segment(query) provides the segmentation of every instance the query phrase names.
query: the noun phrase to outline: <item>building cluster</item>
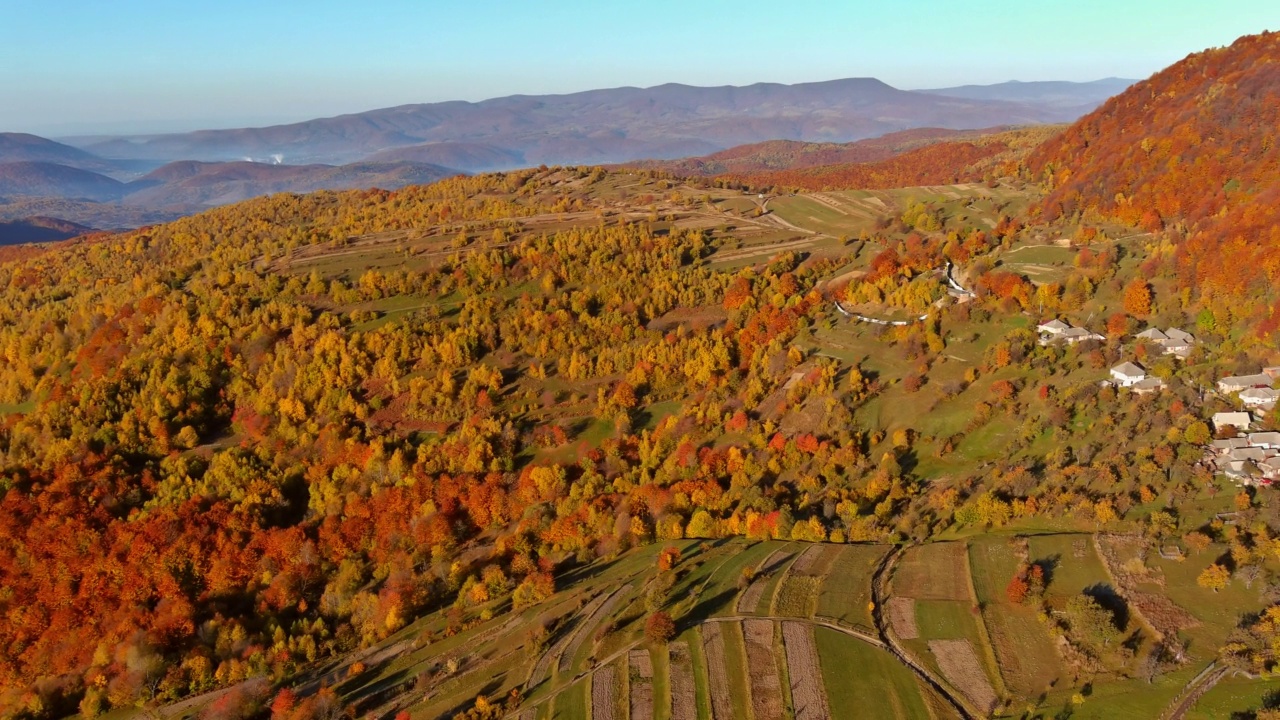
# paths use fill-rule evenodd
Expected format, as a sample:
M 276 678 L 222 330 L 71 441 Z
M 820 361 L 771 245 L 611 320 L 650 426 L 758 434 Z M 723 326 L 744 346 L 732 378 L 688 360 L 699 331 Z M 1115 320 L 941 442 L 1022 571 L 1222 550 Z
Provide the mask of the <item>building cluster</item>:
M 1040 324 L 1037 328 L 1040 335 L 1039 344 L 1046 345 L 1057 342 L 1072 344 L 1086 340 L 1106 341 L 1105 336 L 1080 328 L 1074 327 L 1069 324 L 1057 319 Z
M 1264 368 L 1261 373 L 1239 376 L 1230 376 L 1219 379 L 1216 384 L 1219 393 L 1225 395 L 1237 394 L 1242 405 L 1248 410 L 1260 414 L 1264 414 L 1271 411 L 1280 397 L 1280 392 L 1271 386 L 1280 375 L 1280 366 Z
M 1196 341 L 1191 334 L 1179 329 L 1172 328 L 1162 331 L 1157 328 L 1150 328 L 1137 334 L 1136 338 L 1149 341 L 1161 348 L 1162 354 L 1173 356 L 1181 360 L 1185 360 L 1190 356 Z
M 1242 484 L 1254 484 L 1267 486 L 1280 479 L 1280 432 L 1250 432 L 1233 438 L 1217 439 L 1211 442 L 1207 459 L 1217 471 Z
M 1280 432 L 1255 431 L 1258 422 L 1274 409 L 1280 399 L 1280 390 L 1273 387 L 1280 375 L 1280 366 L 1264 368 L 1256 374 L 1222 377 L 1215 383 L 1220 396 L 1238 399 L 1240 410 L 1216 413 L 1212 418 L 1212 426 L 1216 436 L 1207 449 L 1204 461 L 1209 467 L 1241 484 L 1267 486 L 1280 483 Z M 1138 396 L 1159 392 L 1166 387 L 1165 381 L 1149 374 L 1143 366 L 1133 361 L 1125 361 L 1111 368 L 1103 385 L 1126 389 Z M 1194 335 L 1176 328 L 1149 328 L 1133 336 L 1136 341 L 1145 341 L 1159 348 L 1161 355 L 1184 361 L 1190 358 L 1197 343 Z M 1085 340 L 1106 340 L 1103 336 L 1055 318 L 1037 326 L 1041 346 L 1058 342 L 1072 344 Z
M 1267 486 L 1280 481 L 1280 432 L 1251 432 L 1255 422 L 1273 409 L 1280 394 L 1272 385 L 1280 373 L 1280 367 L 1270 367 L 1257 374 L 1225 377 L 1217 380 L 1216 389 L 1224 396 L 1235 394 L 1244 409 L 1239 411 L 1220 412 L 1213 415 L 1212 424 L 1215 434 L 1220 437 L 1212 441 L 1206 455 L 1206 462 L 1218 472 L 1242 484 Z

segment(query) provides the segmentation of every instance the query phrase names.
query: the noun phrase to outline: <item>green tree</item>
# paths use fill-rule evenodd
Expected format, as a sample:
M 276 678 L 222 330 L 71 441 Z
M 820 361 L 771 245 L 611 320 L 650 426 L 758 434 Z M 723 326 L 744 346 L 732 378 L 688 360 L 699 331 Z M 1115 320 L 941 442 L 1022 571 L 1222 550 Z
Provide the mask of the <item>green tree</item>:
M 1066 605 L 1065 611 L 1071 630 L 1081 639 L 1096 646 L 1105 647 L 1122 635 L 1121 629 L 1117 627 L 1114 614 L 1109 610 L 1100 605 L 1092 595 L 1082 593 L 1071 598 Z
M 1188 443 L 1196 445 L 1204 445 L 1208 443 L 1212 437 L 1207 424 L 1202 421 L 1195 421 L 1188 425 L 1183 434 L 1184 440 Z

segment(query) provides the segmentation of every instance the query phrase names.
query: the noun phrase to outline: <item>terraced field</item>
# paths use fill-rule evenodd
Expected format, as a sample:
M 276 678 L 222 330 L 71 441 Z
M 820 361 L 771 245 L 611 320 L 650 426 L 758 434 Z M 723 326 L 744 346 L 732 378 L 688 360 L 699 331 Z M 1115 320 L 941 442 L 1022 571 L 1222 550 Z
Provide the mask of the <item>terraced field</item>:
M 363 656 L 369 669 L 351 680 L 344 666 L 332 667 L 326 677 L 363 712 L 383 714 L 407 710 L 413 718 L 447 717 L 471 708 L 478 694 L 500 698 L 516 687 L 527 690 L 518 717 L 522 720 L 628 720 L 888 718 L 953 718 L 958 704 L 983 717 L 999 708 L 1063 708 L 1081 691 L 1033 608 L 1008 601 L 1003 588 L 1026 557 L 1052 562 L 1047 597 L 1063 598 L 1106 581 L 1107 571 L 1088 534 L 1022 537 L 996 536 L 916 546 L 891 554 L 889 546 L 750 542 L 741 539 L 676 542 L 682 553 L 671 611 L 678 619 L 678 636 L 666 645 L 644 638 L 644 591 L 653 576 L 658 546 L 650 546 L 577 571 L 572 587 L 542 604 L 449 637 L 441 636 L 442 620 L 431 615 Z M 1153 681 L 1110 679 L 1092 684 L 1083 716 L 1143 719 L 1159 714 L 1198 671 L 1198 665 L 1161 675 Z M 1258 683 L 1227 681 L 1198 700 L 1188 717 L 1212 717 L 1260 702 Z M 535 645 L 525 630 L 538 623 L 552 631 Z M 872 581 L 882 567 L 886 578 L 879 597 Z M 1196 570 L 1161 566 L 1158 571 L 1186 575 Z M 743 584 L 743 570 L 753 570 L 756 579 Z M 455 673 L 443 669 L 445 659 L 458 664 Z M 888 630 L 891 644 L 882 646 L 882 632 Z

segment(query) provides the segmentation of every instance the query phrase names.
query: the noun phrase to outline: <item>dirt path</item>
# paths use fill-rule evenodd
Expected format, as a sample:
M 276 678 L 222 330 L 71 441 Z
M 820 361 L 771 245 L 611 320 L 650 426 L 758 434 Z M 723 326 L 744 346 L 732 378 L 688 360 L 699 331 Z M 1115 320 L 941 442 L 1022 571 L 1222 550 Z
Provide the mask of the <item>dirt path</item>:
M 824 720 L 830 716 L 812 626 L 787 620 L 782 627 L 794 715 L 795 720 Z
M 1174 705 L 1160 717 L 1164 720 L 1181 720 L 1203 695 L 1211 689 L 1220 681 L 1229 674 L 1230 670 L 1225 667 L 1214 670 L 1206 675 L 1197 676 L 1180 694 Z

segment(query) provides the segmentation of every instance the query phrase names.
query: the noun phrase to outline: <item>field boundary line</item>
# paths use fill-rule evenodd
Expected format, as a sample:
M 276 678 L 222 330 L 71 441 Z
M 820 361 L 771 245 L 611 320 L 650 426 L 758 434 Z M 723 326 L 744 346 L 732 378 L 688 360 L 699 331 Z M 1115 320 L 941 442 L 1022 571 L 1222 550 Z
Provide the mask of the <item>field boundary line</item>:
M 1002 671 L 995 653 L 993 644 L 982 608 L 977 597 L 970 554 L 971 550 L 971 544 L 966 540 L 964 544 L 964 561 L 966 584 L 972 605 L 979 610 L 978 615 L 977 626 L 983 646 L 982 655 L 990 664 L 995 676 L 995 690 L 1001 702 L 1007 701 L 1010 695 L 1004 681 Z

